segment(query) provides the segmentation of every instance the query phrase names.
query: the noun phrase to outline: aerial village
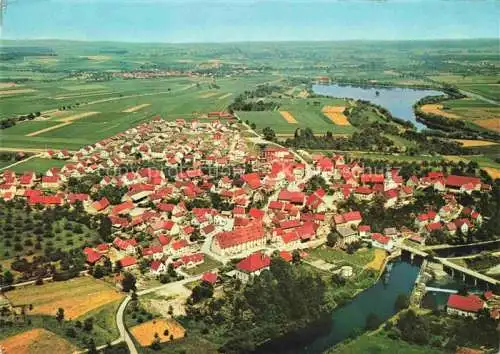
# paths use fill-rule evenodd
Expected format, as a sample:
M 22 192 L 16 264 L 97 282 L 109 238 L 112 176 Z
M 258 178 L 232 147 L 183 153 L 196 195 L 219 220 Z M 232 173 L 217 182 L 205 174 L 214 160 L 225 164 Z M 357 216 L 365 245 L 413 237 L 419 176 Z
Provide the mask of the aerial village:
M 465 208 L 457 202 L 456 195 L 489 190 L 491 186 L 481 183 L 480 178 L 449 175 L 434 171 L 423 177 L 413 176 L 406 180 L 395 169 L 373 174 L 357 162 L 346 162 L 342 155 L 312 154 L 308 159 L 275 143 L 261 145 L 253 144 L 241 134 L 241 124 L 228 112 L 211 112 L 206 119 L 165 121 L 159 117 L 72 153 L 48 150 L 45 157 L 67 161 L 63 168 L 51 168 L 41 177 L 32 172 L 19 175 L 7 170 L 1 174 L 0 195 L 5 201 L 23 197 L 29 205 L 42 209 L 67 204 L 71 207 L 79 203 L 89 215 L 107 215 L 112 225 L 112 242 L 96 244 L 82 249 L 89 269 L 108 260 L 140 278 L 157 278 L 172 269 L 184 276 L 184 271 L 204 263 L 208 257 L 226 265 L 236 259 L 233 270 L 224 275 L 247 281 L 269 267 L 272 254 L 277 254 L 290 263 L 295 254 L 307 260 L 307 250 L 324 245 L 330 232 L 337 232 L 335 247 L 345 249 L 352 243 L 363 241 L 392 255 L 406 239 L 423 245 L 429 234 L 437 229 L 452 235 L 457 232 L 466 234 L 483 222 L 482 215 L 472 208 Z M 413 229 L 386 228 L 383 232 L 371 232 L 371 225 L 363 222 L 363 210 L 339 210 L 338 205 L 349 198 L 365 201 L 383 197 L 385 208 L 398 208 L 411 202 L 415 191 L 429 187 L 444 195 L 447 204 L 438 209 L 430 207 L 415 216 Z M 119 204 L 113 204 L 105 197 L 94 200 L 86 193 L 71 193 L 68 188 L 69 178 L 81 178 L 89 174 L 101 175 L 100 181 L 91 187 L 94 193 L 109 185 L 127 188 Z M 464 296 L 452 294 L 448 303 L 448 313 L 474 317 L 493 296 L 491 291 L 485 301 L 476 295 Z M 322 187 L 306 192 L 306 186 L 311 179 L 320 177 L 328 184 L 329 194 Z M 220 274 L 214 269 L 203 274 L 202 279 L 213 284 L 220 282 Z M 138 264 L 146 259 L 150 268 L 144 275 L 137 271 Z

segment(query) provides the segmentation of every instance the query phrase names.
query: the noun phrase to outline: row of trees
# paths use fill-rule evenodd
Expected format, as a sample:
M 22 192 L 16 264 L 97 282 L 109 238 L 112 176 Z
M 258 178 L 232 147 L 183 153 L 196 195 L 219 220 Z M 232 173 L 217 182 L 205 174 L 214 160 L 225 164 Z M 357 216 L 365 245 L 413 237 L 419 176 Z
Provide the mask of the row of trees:
M 26 120 L 32 120 L 41 115 L 41 113 L 37 111 L 37 112 L 26 114 L 28 115 L 23 115 L 16 117 L 8 118 L 1 120 L 0 121 L 0 129 L 6 129 L 16 125 L 17 122 L 25 121 Z

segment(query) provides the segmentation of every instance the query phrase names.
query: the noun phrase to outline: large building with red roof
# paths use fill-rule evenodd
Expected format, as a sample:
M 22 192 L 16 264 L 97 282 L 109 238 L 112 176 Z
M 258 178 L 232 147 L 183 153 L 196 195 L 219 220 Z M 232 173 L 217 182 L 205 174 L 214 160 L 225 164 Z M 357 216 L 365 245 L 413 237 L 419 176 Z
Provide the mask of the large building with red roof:
M 255 248 L 264 246 L 266 243 L 265 231 L 263 226 L 262 221 L 256 220 L 250 223 L 246 226 L 238 227 L 231 231 L 218 233 L 214 238 L 212 245 L 212 251 L 219 254 L 224 255 L 236 254 L 237 253 Z
M 449 314 L 461 316 L 466 317 L 476 318 L 480 310 L 481 310 L 486 306 L 485 303 L 479 296 L 475 295 L 462 296 L 457 294 L 451 294 L 448 299 L 447 306 L 447 313 Z
M 243 282 L 247 282 L 252 276 L 256 276 L 260 274 L 264 270 L 269 269 L 271 261 L 270 257 L 261 252 L 255 252 L 242 260 L 236 264 L 236 271 L 235 276 Z

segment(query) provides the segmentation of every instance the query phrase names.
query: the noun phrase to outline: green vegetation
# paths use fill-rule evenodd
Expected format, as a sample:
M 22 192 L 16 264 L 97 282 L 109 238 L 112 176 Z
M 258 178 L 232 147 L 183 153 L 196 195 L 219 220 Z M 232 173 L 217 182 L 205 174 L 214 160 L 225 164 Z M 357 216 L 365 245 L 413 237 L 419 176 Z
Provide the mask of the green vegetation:
M 35 172 L 37 174 L 43 174 L 52 167 L 56 167 L 60 168 L 64 166 L 67 162 L 67 161 L 60 160 L 50 159 L 35 157 L 9 168 L 9 170 L 13 171 L 17 173 L 21 173 L 31 171 Z
M 54 254 L 63 251 L 68 251 L 75 248 L 79 248 L 87 241 L 97 238 L 97 233 L 90 228 L 90 219 L 81 209 L 75 209 L 71 212 L 65 207 L 58 207 L 41 211 L 28 205 L 21 198 L 14 201 L 0 201 L 1 206 L 0 237 L 2 241 L 2 253 L 0 259 L 12 258 L 16 255 L 23 256 L 49 256 L 53 253 L 54 260 L 62 258 Z
M 182 323 L 187 329 L 191 336 L 201 336 L 216 344 L 225 351 L 240 352 L 254 349 L 265 340 L 276 338 L 289 332 L 299 330 L 327 314 L 332 307 L 327 298 L 326 283 L 319 276 L 300 266 L 288 264 L 279 257 L 273 257 L 269 271 L 265 271 L 251 282 L 245 285 L 235 282 L 232 287 L 227 287 L 224 296 L 206 300 L 198 304 L 188 305 L 186 317 L 180 319 Z
M 448 316 L 444 316 L 439 313 L 435 313 L 418 315 L 411 309 L 400 314 L 399 318 L 394 323 L 390 322 L 386 325 L 383 333 L 389 338 L 396 340 L 402 340 L 409 343 L 418 345 L 427 346 L 442 350 L 454 350 L 460 346 L 472 348 L 496 348 L 498 343 L 497 338 L 495 319 L 490 318 L 488 310 L 482 312 L 477 320 L 467 318 Z
M 371 335 L 365 334 L 351 341 L 339 345 L 334 348 L 327 351 L 326 354 L 347 354 L 370 353 L 383 353 L 406 354 L 442 354 L 446 352 L 444 351 L 427 346 L 421 346 L 410 344 L 400 340 L 394 340 L 382 335 Z
M 201 274 L 208 271 L 214 270 L 214 269 L 222 266 L 222 263 L 221 263 L 210 257 L 206 255 L 205 256 L 204 263 L 201 264 L 192 268 L 186 269 L 185 272 L 190 275 L 196 275 Z
M 111 342 L 115 340 L 119 337 L 119 333 L 118 329 L 116 325 L 116 313 L 120 305 L 121 300 L 119 300 L 108 304 L 98 308 L 84 315 L 81 319 L 83 321 L 91 317 L 93 321 L 93 329 L 97 332 L 99 337 L 105 339 L 106 342 Z

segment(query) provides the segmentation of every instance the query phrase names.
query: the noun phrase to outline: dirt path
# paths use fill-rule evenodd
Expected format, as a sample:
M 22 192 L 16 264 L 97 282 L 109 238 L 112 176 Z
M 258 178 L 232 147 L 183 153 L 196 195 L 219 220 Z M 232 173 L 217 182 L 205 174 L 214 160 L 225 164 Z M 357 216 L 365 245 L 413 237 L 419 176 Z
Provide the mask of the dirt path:
M 43 129 L 24 135 L 30 137 L 34 136 L 50 131 L 61 128 L 62 127 L 67 125 L 72 124 L 73 121 L 100 113 L 101 112 L 86 112 L 82 113 L 56 120 L 63 123 Z
M 128 108 L 122 111 L 124 113 L 130 113 L 135 112 L 143 108 L 150 106 L 150 104 L 148 103 L 144 104 L 142 104 Z
M 25 162 L 36 157 L 38 157 L 41 155 L 39 154 L 35 154 L 37 155 L 33 155 L 27 158 L 16 162 L 10 165 L 6 166 L 2 168 L 0 168 L 0 171 L 5 170 L 12 168 L 12 167 Z

